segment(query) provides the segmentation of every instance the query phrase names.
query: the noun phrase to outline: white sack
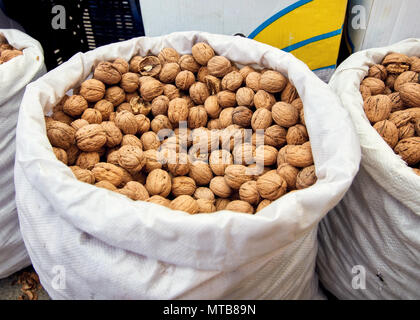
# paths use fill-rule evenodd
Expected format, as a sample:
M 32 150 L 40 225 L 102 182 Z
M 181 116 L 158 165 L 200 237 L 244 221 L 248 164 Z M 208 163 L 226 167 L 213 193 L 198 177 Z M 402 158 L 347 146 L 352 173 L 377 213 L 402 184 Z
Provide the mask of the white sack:
M 23 55 L 14 58 L 6 63 L 0 64 L 0 279 L 5 277 L 29 265 L 30 261 L 23 242 L 19 229 L 19 225 L 15 202 L 15 194 L 13 178 L 14 174 L 15 148 L 15 133 L 19 110 L 20 103 L 24 93 L 26 85 L 46 72 L 44 64 L 43 50 L 38 41 L 37 41 L 20 31 L 11 29 L 0 29 L 0 34 L 3 34 L 11 45 L 18 49 L 23 50 Z
M 17 155 L 16 170 L 17 200 L 23 236 L 34 266 L 44 287 L 53 299 L 214 299 L 308 299 L 320 297 L 314 270 L 317 249 L 316 232 L 318 222 L 343 196 L 357 171 L 360 158 L 360 149 L 350 118 L 328 86 L 320 80 L 302 63 L 289 54 L 269 46 L 244 38 L 193 32 L 182 32 L 154 38 L 138 38 L 102 47 L 84 54 L 78 54 L 28 87 L 22 105 L 17 132 Z M 47 138 L 43 116 L 61 99 L 68 90 L 78 85 L 90 74 L 92 67 L 102 60 L 111 60 L 118 57 L 129 59 L 136 54 L 156 54 L 163 48 L 169 46 L 184 54 L 189 53 L 193 43 L 206 40 L 219 54 L 242 64 L 257 63 L 280 71 L 292 80 L 304 102 L 306 119 L 319 179 L 314 187 L 286 195 L 254 216 L 225 211 L 212 214 L 190 215 L 149 203 L 131 200 L 119 194 L 77 181 L 69 168 L 55 158 Z M 65 289 L 59 289 L 60 278 L 65 273 Z
M 328 215 L 321 223 L 319 233 L 320 250 L 318 260 L 320 278 L 325 287 L 340 299 L 420 299 L 420 179 L 386 143 L 371 125 L 365 115 L 363 108 L 363 103 L 359 88 L 361 80 L 367 75 L 368 69 L 372 64 L 381 63 L 385 55 L 391 52 L 398 52 L 413 56 L 420 56 L 420 39 L 409 39 L 389 47 L 366 50 L 353 55 L 340 65 L 329 84 L 340 97 L 345 107 L 350 113 L 358 134 L 362 150 L 362 158 L 361 169 L 343 200 Z M 359 265 L 366 270 L 366 290 L 355 290 L 352 286 L 352 280 L 356 273 L 352 274 L 352 268 Z

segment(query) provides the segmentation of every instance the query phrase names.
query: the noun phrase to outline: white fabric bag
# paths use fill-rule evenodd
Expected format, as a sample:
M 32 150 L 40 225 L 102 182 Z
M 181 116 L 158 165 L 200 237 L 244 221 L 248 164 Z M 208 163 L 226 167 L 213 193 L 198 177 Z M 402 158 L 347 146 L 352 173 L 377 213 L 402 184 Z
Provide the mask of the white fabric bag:
M 17 201 L 23 237 L 34 266 L 45 289 L 53 299 L 305 299 L 321 298 L 314 269 L 317 250 L 316 234 L 318 221 L 341 199 L 357 172 L 360 159 L 360 148 L 350 119 L 335 94 L 302 63 L 291 55 L 269 46 L 244 38 L 196 32 L 182 32 L 154 38 L 138 38 L 102 47 L 84 54 L 78 54 L 28 87 L 22 105 L 17 132 L 17 152 L 16 169 Z M 135 55 L 157 54 L 163 47 L 172 47 L 182 54 L 190 53 L 192 45 L 200 41 L 208 42 L 217 53 L 243 65 L 256 63 L 281 71 L 295 84 L 305 106 L 305 114 L 317 170 L 318 182 L 308 189 L 286 195 L 254 216 L 225 211 L 213 214 L 191 215 L 149 203 L 131 200 L 119 194 L 77 181 L 68 167 L 56 160 L 46 134 L 43 114 L 49 112 L 68 90 L 80 84 L 90 73 L 93 66 L 102 60 L 110 60 L 120 57 L 128 59 Z
M 0 179 L 0 279 L 6 277 L 15 272 L 29 265 L 30 261 L 20 234 L 18 218 L 15 202 L 14 175 L 15 147 L 15 133 L 19 110 L 20 103 L 24 93 L 26 85 L 46 72 L 44 64 L 43 50 L 38 41 L 33 39 L 21 31 L 10 29 L 0 29 L 0 34 L 3 34 L 11 45 L 20 50 L 23 50 L 23 55 L 16 57 L 9 61 L 0 65 Z
M 361 168 L 351 187 L 339 205 L 334 208 L 320 224 L 318 265 L 320 278 L 325 287 L 340 299 L 420 299 L 420 179 L 386 143 L 371 125 L 364 114 L 362 97 L 359 91 L 360 82 L 367 74 L 369 66 L 376 63 L 381 63 L 385 55 L 391 52 L 398 52 L 413 56 L 420 56 L 420 39 L 410 39 L 388 47 L 371 49 L 354 54 L 340 65 L 329 84 L 340 97 L 345 107 L 350 113 L 358 134 L 362 150 L 362 159 Z M 353 289 L 352 282 L 356 288 L 365 283 L 366 289 Z M 362 278 L 365 272 L 365 282 Z

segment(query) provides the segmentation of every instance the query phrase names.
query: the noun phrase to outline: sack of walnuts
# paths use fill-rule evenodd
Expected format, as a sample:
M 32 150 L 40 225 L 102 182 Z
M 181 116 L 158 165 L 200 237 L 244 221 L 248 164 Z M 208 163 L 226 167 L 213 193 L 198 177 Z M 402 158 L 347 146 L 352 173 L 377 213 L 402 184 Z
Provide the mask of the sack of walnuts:
M 183 32 L 155 38 L 139 38 L 106 46 L 74 57 L 28 87 L 22 106 L 18 127 L 17 170 L 17 200 L 25 243 L 43 285 L 52 298 L 109 299 L 320 299 L 315 271 L 317 225 L 321 219 L 342 197 L 357 172 L 360 158 L 360 149 L 351 121 L 335 94 L 302 63 L 289 54 L 249 39 L 193 32 Z
M 318 263 L 320 278 L 325 287 L 339 298 L 346 299 L 419 299 L 420 273 L 420 170 L 420 77 L 420 39 L 409 39 L 385 48 L 371 49 L 354 54 L 338 68 L 330 83 L 350 114 L 359 136 L 362 152 L 361 168 L 351 187 L 339 205 L 333 209 L 321 223 L 319 233 L 320 249 Z
M 15 134 L 20 104 L 27 84 L 33 81 L 46 72 L 42 48 L 38 42 L 21 31 L 10 29 L 0 29 L 0 149 L 0 255 L 0 279 L 9 275 L 29 265 L 30 261 L 19 230 L 19 224 L 15 201 L 14 174 L 15 150 Z

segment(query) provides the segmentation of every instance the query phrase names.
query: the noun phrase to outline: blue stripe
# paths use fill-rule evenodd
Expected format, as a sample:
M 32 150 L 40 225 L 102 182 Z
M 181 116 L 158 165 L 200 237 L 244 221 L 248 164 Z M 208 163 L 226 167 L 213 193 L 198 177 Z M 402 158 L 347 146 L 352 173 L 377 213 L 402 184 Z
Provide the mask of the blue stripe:
M 264 29 L 275 21 L 281 17 L 298 8 L 308 3 L 314 1 L 312 0 L 301 0 L 278 12 L 265 21 L 253 31 L 252 31 L 248 37 L 249 38 L 253 39 L 257 35 Z
M 312 70 L 313 72 L 322 70 L 327 69 L 335 69 L 336 67 L 335 63 L 334 65 L 323 67 L 316 69 Z
M 341 34 L 342 30 L 342 28 L 339 29 L 328 33 L 327 33 L 310 38 L 297 43 L 284 48 L 281 50 L 288 52 L 295 50 L 311 43 L 329 38 L 336 36 Z

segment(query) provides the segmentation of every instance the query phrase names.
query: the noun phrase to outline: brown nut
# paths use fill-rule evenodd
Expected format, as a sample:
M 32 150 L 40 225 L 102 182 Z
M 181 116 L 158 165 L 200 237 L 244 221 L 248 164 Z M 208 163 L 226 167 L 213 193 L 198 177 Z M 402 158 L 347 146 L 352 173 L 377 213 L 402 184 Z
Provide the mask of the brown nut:
M 281 149 L 278 154 L 277 163 L 279 165 L 283 163 L 287 163 L 293 166 L 302 168 L 307 167 L 313 164 L 313 158 L 311 148 L 309 142 L 304 143 L 306 144 L 300 145 L 287 145 Z
M 104 180 L 96 183 L 95 184 L 96 187 L 103 188 L 112 191 L 116 191 L 117 189 L 116 185 L 115 187 L 111 182 Z
M 182 55 L 179 60 L 178 62 L 179 66 L 180 64 L 181 70 L 187 70 L 193 72 L 191 73 L 196 73 L 200 69 L 201 65 L 197 63 L 197 62 L 192 55 Z
M 120 144 L 122 140 L 123 137 L 120 129 L 116 126 L 114 122 L 106 121 L 105 121 L 101 123 L 102 129 L 104 130 L 106 137 L 107 140 L 106 145 L 107 147 L 112 148 Z
M 226 206 L 230 203 L 230 200 L 228 199 L 221 198 L 217 198 L 215 202 L 216 210 L 217 211 L 225 210 Z
M 222 90 L 221 80 L 220 79 L 216 77 L 211 75 L 207 75 L 204 79 L 204 83 L 205 83 L 211 95 L 214 95 L 218 93 Z
M 158 162 L 158 151 L 153 149 L 151 149 L 144 152 L 143 153 L 145 160 L 146 160 L 145 163 L 143 170 L 147 173 L 148 173 L 156 169 L 160 169 L 162 168 L 162 164 L 159 160 Z
M 244 164 L 242 165 L 250 164 L 254 162 L 255 150 L 255 146 L 254 146 L 250 143 L 239 143 L 234 146 L 232 153 L 234 159 L 234 163 L 237 164 Z
M 281 101 L 288 103 L 290 103 L 290 104 L 299 97 L 298 94 L 297 90 L 289 81 L 283 90 L 281 94 Z
M 262 164 L 265 166 L 270 166 L 276 164 L 277 161 L 278 151 L 277 149 L 271 146 L 265 145 L 261 145 L 255 149 L 255 160 L 257 164 Z
M 81 117 L 81 119 L 85 120 L 90 124 L 100 124 L 102 121 L 102 117 L 101 113 L 97 110 L 92 108 L 87 108 L 83 113 Z
M 229 165 L 233 164 L 233 158 L 232 154 L 228 151 L 223 149 L 219 150 L 216 150 L 211 152 L 209 159 L 209 164 L 211 169 L 215 175 L 219 176 L 223 176 L 225 172 L 225 170 Z
M 299 120 L 299 113 L 297 109 L 295 108 L 290 104 L 283 102 L 278 102 L 273 105 L 272 110 L 272 117 L 276 124 L 283 127 L 291 127 L 295 125 L 296 125 Z
M 122 75 L 128 72 L 129 70 L 129 64 L 125 59 L 121 58 L 116 58 L 112 64 L 113 67 L 119 71 Z
M 142 200 L 144 201 L 150 198 L 148 192 L 144 186 L 140 183 L 136 181 L 130 181 L 121 189 L 117 190 L 117 192 L 126 196 L 135 201 Z
M 189 89 L 195 82 L 195 77 L 193 73 L 191 71 L 187 70 L 182 70 L 184 71 L 180 71 L 176 76 L 175 81 L 176 87 L 177 87 L 182 90 L 189 90 Z
M 225 180 L 223 176 L 217 176 L 213 178 L 212 179 L 209 186 L 212 192 L 217 196 L 223 198 L 227 198 L 232 194 L 232 190 Z
M 401 86 L 406 83 L 420 83 L 420 78 L 418 73 L 413 71 L 407 71 L 402 73 L 396 78 L 396 79 L 394 83 L 394 88 L 396 91 L 400 91 Z
M 250 107 L 254 105 L 254 97 L 255 95 L 253 90 L 247 87 L 242 87 L 238 89 L 236 93 L 236 98 L 237 104 L 242 106 L 246 106 Z
M 141 139 L 142 144 L 145 151 L 152 149 L 157 150 L 160 146 L 160 142 L 159 138 L 156 133 L 152 132 L 153 131 L 149 131 L 142 134 Z
M 207 65 L 208 61 L 215 56 L 215 53 L 211 46 L 205 43 L 201 42 L 199 42 L 192 46 L 192 55 L 197 62 L 201 65 Z
M 206 82 L 205 78 L 210 75 L 207 67 L 206 66 L 202 66 L 197 73 L 197 80 L 201 82 L 206 83 Z
M 235 108 L 232 114 L 232 123 L 240 126 L 244 128 L 250 127 L 253 114 L 251 110 L 248 108 L 244 106 L 240 106 Z
M 188 127 L 192 129 L 206 126 L 208 118 L 207 115 L 206 109 L 202 106 L 196 106 L 189 109 L 188 122 Z
M 296 184 L 296 188 L 299 190 L 307 188 L 313 185 L 317 180 L 314 164 L 301 170 L 297 176 Z
M 365 100 L 371 96 L 372 96 L 371 89 L 368 87 L 364 85 L 360 85 L 360 92 L 362 96 L 363 100 Z
M 77 158 L 81 151 L 78 149 L 76 145 L 71 145 L 70 148 L 69 147 L 66 151 L 67 155 L 68 162 L 67 160 L 69 166 L 74 165 L 77 159 Z
M 369 68 L 368 75 L 368 77 L 371 77 L 379 79 L 383 81 L 387 78 L 388 74 L 385 66 L 384 66 L 380 64 L 375 64 Z
M 169 171 L 174 177 L 179 176 L 184 176 L 188 174 L 190 170 L 190 165 L 188 159 L 188 155 L 185 153 L 177 153 L 173 162 L 173 160 L 169 161 L 168 165 L 168 169 Z
M 409 111 L 405 110 L 400 110 L 402 111 L 397 111 L 390 114 L 388 120 L 394 123 L 396 126 L 398 128 L 405 125 L 412 120 L 412 117 Z
M 143 76 L 149 76 L 153 77 L 158 75 L 161 71 L 162 67 L 161 62 L 160 62 L 158 57 L 154 56 L 147 56 L 143 58 L 143 59 L 139 61 L 138 66 L 138 72 Z
M 66 165 L 68 165 L 68 158 L 67 153 L 64 149 L 53 147 L 53 151 L 57 159 L 62 162 Z
M 142 84 L 140 88 L 140 93 L 142 97 L 145 101 L 151 101 L 158 96 L 162 95 L 164 89 L 163 85 L 160 81 L 153 79 L 151 79 Z
M 168 63 L 164 64 L 161 71 L 159 75 L 159 80 L 164 83 L 169 83 L 174 82 L 177 76 L 181 71 L 181 69 L 178 63 L 172 62 L 174 63 Z
M 233 107 L 236 106 L 236 95 L 234 92 L 228 91 L 219 91 L 221 92 L 217 93 L 217 100 L 220 106 L 223 108 Z
M 175 98 L 169 102 L 168 113 L 168 117 L 169 119 L 173 124 L 177 124 L 182 121 L 187 121 L 189 112 L 188 106 L 185 100 L 181 98 Z
M 105 131 L 101 125 L 97 124 L 90 124 L 85 126 L 84 126 L 78 130 L 75 135 L 77 145 L 80 150 L 88 152 L 94 152 L 99 150 L 105 145 L 107 141 L 107 137 Z
M 264 144 L 272 146 L 278 148 L 283 146 L 286 142 L 287 131 L 282 127 L 278 125 L 272 125 L 266 129 L 264 137 Z
M 223 77 L 222 82 L 221 80 L 222 89 L 225 90 L 235 91 L 242 85 L 243 81 L 242 75 L 237 71 L 231 71 Z
M 105 121 L 109 120 L 109 118 L 111 114 L 114 110 L 114 107 L 112 103 L 108 101 L 103 99 L 104 100 L 99 100 L 99 101 L 95 103 L 94 108 L 100 112 L 102 117 L 102 120 Z
M 256 212 L 259 212 L 260 211 L 272 203 L 273 202 L 267 199 L 265 199 L 261 201 L 258 206 L 256 210 Z
M 156 204 L 167 207 L 168 209 L 170 206 L 171 200 L 170 200 L 158 195 L 154 195 L 145 201 Z
M 255 92 L 256 92 L 261 89 L 260 86 L 261 73 L 254 71 L 252 72 L 250 72 L 245 79 L 246 87 L 252 88 L 251 89 Z M 255 104 L 255 99 L 254 102 Z
M 260 196 L 257 188 L 257 184 L 256 181 L 248 181 L 241 185 L 239 192 L 240 199 L 249 203 L 252 205 L 257 205 L 260 201 Z
M 200 82 L 195 82 L 189 89 L 189 93 L 192 100 L 197 104 L 202 105 L 209 96 L 210 94 L 207 87 L 204 83 Z
M 382 63 L 386 68 L 388 73 L 395 74 L 400 74 L 410 69 L 410 58 L 404 54 L 396 53 L 390 53 L 383 59 Z
M 420 84 L 418 83 L 407 83 L 400 85 L 400 86 L 399 90 L 402 101 L 409 107 L 418 108 L 420 108 Z
M 375 128 L 375 129 L 379 134 L 392 149 L 394 148 L 398 141 L 398 136 L 399 134 L 398 129 L 394 123 L 388 120 L 385 120 L 375 123 L 373 127 Z
M 134 116 L 137 123 L 137 133 L 142 134 L 148 131 L 149 131 L 151 125 L 149 117 L 148 119 L 144 114 L 139 114 Z
M 146 182 L 146 188 L 150 195 L 159 195 L 165 197 L 167 197 L 171 191 L 172 186 L 171 179 L 168 173 L 165 171 L 161 169 L 156 169 L 152 171 L 151 171 L 147 177 Z
M 239 71 L 241 74 L 244 80 L 244 82 L 247 77 L 251 72 L 255 72 L 256 70 L 250 66 L 246 66 L 242 67 Z
M 191 162 L 190 167 L 189 176 L 193 179 L 194 179 L 197 185 L 199 186 L 208 185 L 213 177 L 213 175 L 212 171 L 207 163 L 200 161 L 196 161 L 192 163 Z
M 222 56 L 215 56 L 208 60 L 207 67 L 210 74 L 211 75 L 217 77 L 223 77 L 230 72 L 232 68 L 231 63 L 228 59 Z
M 146 162 L 146 159 L 141 148 L 137 146 L 133 145 L 124 145 L 119 149 L 118 154 L 118 162 L 121 167 L 131 172 L 135 173 L 140 171 L 144 166 Z
M 81 152 L 76 161 L 76 166 L 78 166 L 83 169 L 92 170 L 96 164 L 100 162 L 100 157 L 98 152 Z
M 207 128 L 210 130 L 218 130 L 222 129 L 222 128 L 221 124 L 220 119 L 211 119 L 207 124 Z
M 372 96 L 366 99 L 364 103 L 364 110 L 369 121 L 373 123 L 387 119 L 390 114 L 392 108 L 392 104 L 389 96 L 377 94 L 379 95 Z
M 151 122 L 150 126 L 151 126 L 152 131 L 154 131 L 158 136 L 161 134 L 166 134 L 173 129 L 171 122 L 170 122 L 168 117 L 164 115 L 157 115 Z
M 412 137 L 410 138 L 404 139 L 398 142 L 394 149 L 395 153 L 397 153 L 409 166 L 413 166 L 417 165 L 420 161 L 420 137 Z
M 117 86 L 113 86 L 108 88 L 105 93 L 105 100 L 106 100 L 112 103 L 114 107 L 118 106 L 119 105 L 125 101 L 125 93 L 123 89 Z
M 271 111 L 268 110 L 264 108 L 259 108 L 261 109 L 258 109 L 253 113 L 251 121 L 251 125 L 254 131 L 259 130 L 257 129 L 264 130 L 271 126 L 273 118 L 272 117 Z
M 414 123 L 415 129 L 417 136 L 420 136 L 420 118 L 417 118 Z
M 138 130 L 138 126 L 136 118 L 131 112 L 127 111 L 122 111 L 118 113 L 117 114 L 115 118 L 115 125 L 125 134 L 131 134 L 135 135 L 136 134 Z
M 287 132 L 286 138 L 287 144 L 292 145 L 300 145 L 308 141 L 309 137 L 305 126 L 300 124 L 297 124 L 297 125 L 290 127 Z
M 394 92 L 387 96 L 390 98 L 392 107 L 390 112 L 394 112 L 399 111 L 404 109 L 404 104 L 402 100 L 399 92 Z
M 88 108 L 88 104 L 86 100 L 80 95 L 73 95 L 68 98 L 65 102 L 63 106 L 63 112 L 73 117 L 79 116 Z
M 216 206 L 215 208 L 214 200 L 201 199 L 197 199 L 196 201 L 198 206 L 198 212 L 201 213 L 212 213 L 216 211 Z
M 240 186 L 244 183 L 252 180 L 252 175 L 248 174 L 247 167 L 246 167 L 242 165 L 238 165 L 234 164 L 236 165 L 231 165 L 227 167 L 226 166 L 224 179 L 225 179 L 227 184 L 233 189 L 235 190 L 239 190 Z
M 96 102 L 100 100 L 104 97 L 105 91 L 105 87 L 104 83 L 98 80 L 94 79 L 90 79 L 83 82 L 82 82 L 80 90 L 80 95 L 84 98 L 89 102 Z
M 410 122 L 405 125 L 398 128 L 398 139 L 400 140 L 408 138 L 415 136 L 416 132 L 415 129 L 414 124 Z
M 139 78 L 138 74 L 130 72 L 128 72 L 124 74 L 123 73 L 120 85 L 123 90 L 128 93 L 131 93 L 136 91 L 139 87 Z
M 273 201 L 279 198 L 286 193 L 287 185 L 286 181 L 274 170 L 273 170 L 266 173 L 258 178 L 256 183 L 258 191 L 262 198 L 268 199 Z
M 218 118 L 222 110 L 218 102 L 217 97 L 216 95 L 211 95 L 213 96 L 210 96 L 205 100 L 204 105 L 205 110 L 209 116 L 210 118 L 214 119 Z
M 155 116 L 156 117 L 158 115 L 167 115 L 169 104 L 169 98 L 163 95 L 161 95 L 153 99 L 151 107 L 151 111 L 154 117 Z
M 134 97 L 130 100 L 129 104 L 133 114 L 138 115 L 138 114 L 142 114 L 146 116 L 149 114 L 152 108 L 152 106 L 150 102 L 143 99 L 139 97 Z M 117 110 L 118 112 L 121 110 Z
M 224 210 L 227 210 L 236 212 L 240 213 L 253 214 L 254 212 L 254 208 L 247 202 L 240 200 L 234 200 L 228 204 Z
M 2 63 L 7 62 L 16 57 L 20 55 L 23 55 L 23 52 L 19 50 L 12 49 L 12 50 L 7 49 L 2 51 L 1 50 L 0 60 Z
M 236 108 L 230 107 L 232 108 L 226 108 L 222 110 L 219 116 L 220 122 L 220 124 L 222 128 L 226 128 L 231 125 L 233 124 L 232 119 L 232 115 L 235 109 Z
M 361 84 L 367 87 L 371 90 L 371 94 L 374 95 L 378 95 L 383 93 L 385 89 L 385 83 L 381 80 L 376 78 L 370 77 L 368 77 L 364 79 Z
M 255 95 L 253 100 L 254 104 L 257 109 L 262 108 L 264 108 L 270 110 L 272 109 L 272 107 L 276 102 L 274 95 L 271 94 L 263 90 L 258 90 Z
M 139 73 L 139 62 L 144 58 L 136 54 L 136 56 L 132 57 L 130 61 L 129 62 L 129 71 L 135 73 Z
M 77 166 L 71 166 L 70 168 L 72 171 L 77 180 L 90 184 L 96 183 L 95 182 L 95 178 L 94 173 L 86 169 L 83 169 Z
M 47 123 L 47 135 L 50 142 L 53 147 L 61 148 L 65 150 L 69 149 L 71 145 L 75 144 L 75 130 L 70 126 L 64 123 L 58 121 L 52 120 Z
M 72 122 L 74 122 L 74 119 L 62 111 L 55 111 L 52 115 L 52 119 L 65 123 L 69 125 L 71 125 Z
M 193 196 L 196 200 L 200 199 L 204 199 L 209 200 L 213 202 L 215 201 L 215 196 L 211 189 L 206 187 L 200 187 L 196 189 Z
M 159 59 L 162 65 L 166 64 L 164 63 L 169 63 L 178 62 L 180 56 L 179 54 L 175 49 L 166 47 L 167 48 L 163 48 L 158 55 L 158 59 Z
M 105 84 L 110 85 L 114 85 L 120 82 L 121 80 L 121 74 L 120 72 L 112 63 L 103 61 L 98 64 L 94 70 L 93 77 L 93 78 L 102 82 Z
M 297 188 L 296 187 L 297 176 L 300 170 L 286 163 L 283 163 L 278 166 L 276 171 L 286 182 L 289 190 L 293 190 Z
M 170 208 L 173 210 L 177 210 L 186 212 L 190 214 L 195 214 L 199 212 L 199 208 L 196 200 L 191 197 L 192 196 L 186 195 L 182 195 L 175 198 L 175 199 L 171 201 Z
M 287 83 L 287 79 L 280 73 L 276 71 L 270 70 L 268 70 L 262 74 L 259 83 L 259 88 L 266 91 L 270 93 L 276 93 L 282 91 L 285 87 Z
M 174 196 L 177 197 L 181 195 L 193 195 L 196 189 L 196 184 L 194 180 L 192 178 L 184 176 L 180 176 L 172 179 L 172 189 L 171 191 Z
M 94 175 L 97 182 L 105 180 L 111 183 L 115 186 L 117 187 L 118 186 L 122 183 L 124 174 L 124 170 L 121 168 L 113 164 L 100 162 L 96 164 L 92 170 L 92 172 Z

